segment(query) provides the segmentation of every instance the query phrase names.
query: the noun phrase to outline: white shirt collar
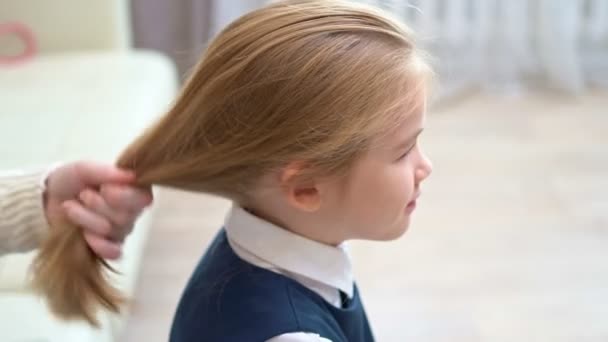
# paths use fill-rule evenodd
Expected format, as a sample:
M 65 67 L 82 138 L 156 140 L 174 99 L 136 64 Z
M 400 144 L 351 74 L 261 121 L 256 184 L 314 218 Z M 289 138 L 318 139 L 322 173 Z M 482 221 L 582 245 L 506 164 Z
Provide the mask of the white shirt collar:
M 323 244 L 303 237 L 262 219 L 237 206 L 233 206 L 226 219 L 225 229 L 229 238 L 250 253 L 264 260 L 279 269 L 304 276 L 342 291 L 352 299 L 354 282 L 350 259 L 343 244 L 336 247 Z

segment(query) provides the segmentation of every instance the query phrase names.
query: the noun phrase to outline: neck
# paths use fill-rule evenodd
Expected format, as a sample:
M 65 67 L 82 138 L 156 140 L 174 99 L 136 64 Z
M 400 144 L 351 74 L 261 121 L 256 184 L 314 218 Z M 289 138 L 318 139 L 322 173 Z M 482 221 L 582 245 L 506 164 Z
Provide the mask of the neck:
M 288 231 L 306 238 L 326 245 L 337 246 L 343 243 L 347 239 L 340 236 L 341 229 L 336 229 L 328 227 L 328 225 L 320 222 L 311 217 L 304 217 L 300 218 L 298 214 L 293 213 L 285 215 L 274 214 L 268 210 L 264 210 L 260 208 L 255 208 L 251 206 L 248 206 L 243 208 L 252 214 Z

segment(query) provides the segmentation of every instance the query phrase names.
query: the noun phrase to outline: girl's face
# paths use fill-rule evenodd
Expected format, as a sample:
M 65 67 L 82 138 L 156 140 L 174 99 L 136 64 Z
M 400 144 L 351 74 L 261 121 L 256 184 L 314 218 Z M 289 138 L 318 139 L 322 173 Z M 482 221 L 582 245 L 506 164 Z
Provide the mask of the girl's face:
M 429 160 L 424 154 L 417 140 L 424 127 L 425 115 L 425 102 L 390 134 L 378 140 L 362 158 L 356 162 L 345 182 L 332 191 L 327 192 L 323 204 L 326 213 L 333 212 L 335 224 L 340 226 L 348 239 L 389 240 L 400 237 L 407 229 L 416 206 L 416 201 L 421 192 L 420 184 L 431 174 L 432 166 Z
M 425 116 L 425 102 L 420 100 L 421 104 L 387 135 L 377 139 L 363 156 L 354 163 L 346 177 L 320 180 L 310 183 L 301 184 L 282 181 L 298 173 L 298 164 L 287 167 L 277 175 L 269 174 L 267 181 L 278 186 L 261 186 L 267 190 L 257 192 L 252 203 L 248 208 L 261 217 L 298 234 L 317 241 L 334 245 L 350 239 L 387 240 L 398 238 L 407 230 L 420 192 L 420 185 L 431 173 L 432 167 L 430 162 L 423 153 L 417 139 L 424 126 Z

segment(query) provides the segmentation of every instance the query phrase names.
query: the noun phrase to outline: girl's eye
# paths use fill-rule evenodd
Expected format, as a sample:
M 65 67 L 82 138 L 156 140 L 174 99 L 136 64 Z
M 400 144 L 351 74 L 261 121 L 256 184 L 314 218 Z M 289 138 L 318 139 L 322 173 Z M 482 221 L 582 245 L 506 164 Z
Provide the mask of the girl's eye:
M 398 159 L 398 161 L 400 161 L 404 159 L 417 145 L 418 141 L 416 140 L 412 146 L 407 149 Z

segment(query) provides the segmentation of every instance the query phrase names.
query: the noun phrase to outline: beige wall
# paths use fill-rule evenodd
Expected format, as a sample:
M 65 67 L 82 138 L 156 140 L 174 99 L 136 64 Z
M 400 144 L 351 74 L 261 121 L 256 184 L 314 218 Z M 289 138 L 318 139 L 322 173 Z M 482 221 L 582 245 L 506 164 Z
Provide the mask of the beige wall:
M 40 52 L 49 53 L 72 50 L 124 49 L 130 45 L 130 26 L 128 0 L 55 0 L 49 1 L 41 0 L 0 1 L 0 23 L 18 21 L 24 23 L 32 29 L 37 38 Z M 0 53 L 15 51 L 17 39 L 0 39 Z

